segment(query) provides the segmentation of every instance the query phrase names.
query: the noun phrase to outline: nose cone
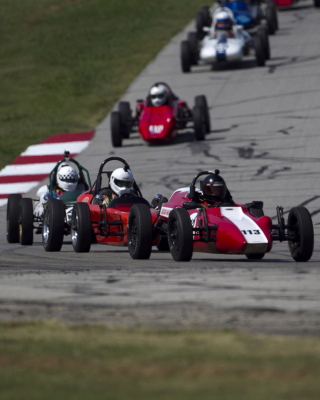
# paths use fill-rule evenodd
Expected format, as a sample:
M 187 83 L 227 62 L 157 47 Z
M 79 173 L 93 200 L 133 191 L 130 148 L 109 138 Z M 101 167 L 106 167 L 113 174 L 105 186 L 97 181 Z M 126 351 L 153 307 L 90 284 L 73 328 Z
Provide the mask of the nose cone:
M 160 141 L 167 140 L 171 139 L 174 133 L 175 129 L 175 119 L 173 115 L 173 111 L 170 106 L 164 105 L 166 106 L 152 107 L 147 107 L 144 111 L 139 122 L 139 131 L 144 140 L 151 142 L 156 141 Z

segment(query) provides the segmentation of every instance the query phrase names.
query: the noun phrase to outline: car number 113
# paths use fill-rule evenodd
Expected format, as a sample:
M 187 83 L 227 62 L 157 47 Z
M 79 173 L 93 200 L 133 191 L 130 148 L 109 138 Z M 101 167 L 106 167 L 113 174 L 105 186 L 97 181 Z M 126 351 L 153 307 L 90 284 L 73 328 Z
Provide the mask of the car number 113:
M 258 235 L 260 234 L 260 230 L 242 230 L 241 232 L 245 235 L 249 234 L 250 235 Z

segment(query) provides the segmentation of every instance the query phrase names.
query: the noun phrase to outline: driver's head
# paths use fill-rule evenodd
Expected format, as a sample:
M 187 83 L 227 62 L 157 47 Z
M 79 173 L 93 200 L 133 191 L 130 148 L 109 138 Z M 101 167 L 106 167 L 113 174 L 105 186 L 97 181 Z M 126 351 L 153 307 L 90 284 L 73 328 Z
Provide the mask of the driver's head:
M 219 202 L 223 200 L 226 194 L 226 184 L 224 180 L 219 174 L 219 170 L 215 170 L 215 171 L 216 172 L 206 176 L 201 185 L 201 189 L 203 193 L 203 198 L 207 201 L 211 202 L 212 203 Z
M 124 167 L 116 169 L 111 175 L 110 180 L 110 186 L 112 190 L 116 195 L 120 196 L 126 194 L 130 194 L 131 190 L 132 190 L 133 184 L 134 181 L 132 172 L 129 170 L 127 166 L 124 166 Z
M 61 164 L 57 172 L 57 183 L 58 187 L 64 191 L 75 191 L 77 187 L 78 181 L 78 176 L 76 170 L 69 165 L 67 164 Z
M 229 31 L 232 29 L 233 23 L 232 19 L 228 13 L 227 11 L 220 11 L 216 16 L 216 20 L 215 27 L 216 31 Z
M 169 92 L 168 94 L 168 90 L 165 85 L 161 84 L 155 84 L 150 90 L 149 95 L 153 106 L 160 106 L 165 104 L 168 98 Z

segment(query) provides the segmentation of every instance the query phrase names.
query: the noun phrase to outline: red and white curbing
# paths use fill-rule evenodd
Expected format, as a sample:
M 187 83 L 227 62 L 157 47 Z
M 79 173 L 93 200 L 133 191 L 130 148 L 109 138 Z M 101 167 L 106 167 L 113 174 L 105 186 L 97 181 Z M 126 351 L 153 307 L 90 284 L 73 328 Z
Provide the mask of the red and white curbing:
M 70 157 L 74 157 L 88 147 L 91 140 L 94 134 L 94 130 L 87 132 L 53 135 L 39 144 L 30 146 L 19 156 L 15 159 L 13 163 L 0 171 L 0 206 L 5 205 L 9 194 L 14 193 L 18 193 L 22 194 L 26 193 L 39 184 L 43 179 L 47 178 L 49 174 L 55 166 L 58 161 L 62 159 L 65 150 L 70 151 Z

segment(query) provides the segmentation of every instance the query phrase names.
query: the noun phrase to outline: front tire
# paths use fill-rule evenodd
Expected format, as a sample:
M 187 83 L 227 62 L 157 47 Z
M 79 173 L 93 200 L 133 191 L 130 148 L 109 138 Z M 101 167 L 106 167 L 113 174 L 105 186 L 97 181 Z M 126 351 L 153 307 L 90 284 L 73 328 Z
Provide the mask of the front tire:
M 189 215 L 186 209 L 180 208 L 176 208 L 170 212 L 169 216 L 168 225 L 168 239 L 170 251 L 172 256 L 175 261 L 182 261 L 186 262 L 191 260 L 193 253 L 193 231 Z
M 21 198 L 20 204 L 20 208 L 19 231 L 19 240 L 21 245 L 32 245 L 33 243 L 33 203 L 31 198 Z
M 64 231 L 65 210 L 63 202 L 61 200 L 53 199 L 49 199 L 45 210 L 43 219 L 42 236 L 42 241 L 44 249 L 48 252 L 53 252 L 60 251 L 63 243 Z
M 190 71 L 191 63 L 192 59 L 189 42 L 187 41 L 182 41 L 181 44 L 180 52 L 182 53 L 180 54 L 181 60 L 181 68 L 183 73 L 189 73 Z
M 73 208 L 72 214 L 71 227 L 71 232 L 72 242 L 73 248 L 75 252 L 80 253 L 89 252 L 91 247 L 92 229 L 90 210 L 87 203 L 76 203 Z
M 133 259 L 149 259 L 151 254 L 152 246 L 152 220 L 150 210 L 148 206 L 143 204 L 136 204 L 131 207 L 128 218 L 127 235 L 128 248 L 130 254 Z
M 8 243 L 18 243 L 19 241 L 19 207 L 20 201 L 23 197 L 19 194 L 10 194 L 8 198 L 7 207 L 6 221 L 7 225 L 7 230 L 6 235 Z
M 121 117 L 119 112 L 115 111 L 111 113 L 110 128 L 111 126 L 111 139 L 113 147 L 120 147 L 122 146 L 122 142 L 121 123 Z
M 264 26 L 259 28 L 257 34 L 260 35 L 263 45 L 264 50 L 265 60 L 269 60 L 271 56 L 270 46 L 268 33 L 267 29 L 268 28 Z
M 256 56 L 256 61 L 258 66 L 264 66 L 265 64 L 265 54 L 262 39 L 260 35 L 256 35 L 255 37 L 254 35 L 254 44 Z
M 118 110 L 120 114 L 121 124 L 121 133 L 123 138 L 128 139 L 130 136 L 131 127 L 130 126 L 131 112 L 130 107 L 130 103 L 125 101 L 121 101 L 118 106 Z
M 200 95 L 195 97 L 195 105 L 198 106 L 202 107 L 202 108 L 204 111 L 205 117 L 206 131 L 208 134 L 211 130 L 211 125 L 210 116 L 208 108 L 206 96 L 202 95 Z
M 206 126 L 205 115 L 203 108 L 199 106 L 195 106 L 193 109 L 193 115 L 194 127 L 195 137 L 197 141 L 201 141 L 205 139 L 206 130 Z
M 313 253 L 314 241 L 314 236 L 313 223 L 309 211 L 304 207 L 296 207 L 291 209 L 288 218 L 288 226 L 291 226 L 288 229 L 288 236 L 293 239 L 288 241 L 289 250 L 294 260 L 298 262 L 308 261 L 311 257 Z

